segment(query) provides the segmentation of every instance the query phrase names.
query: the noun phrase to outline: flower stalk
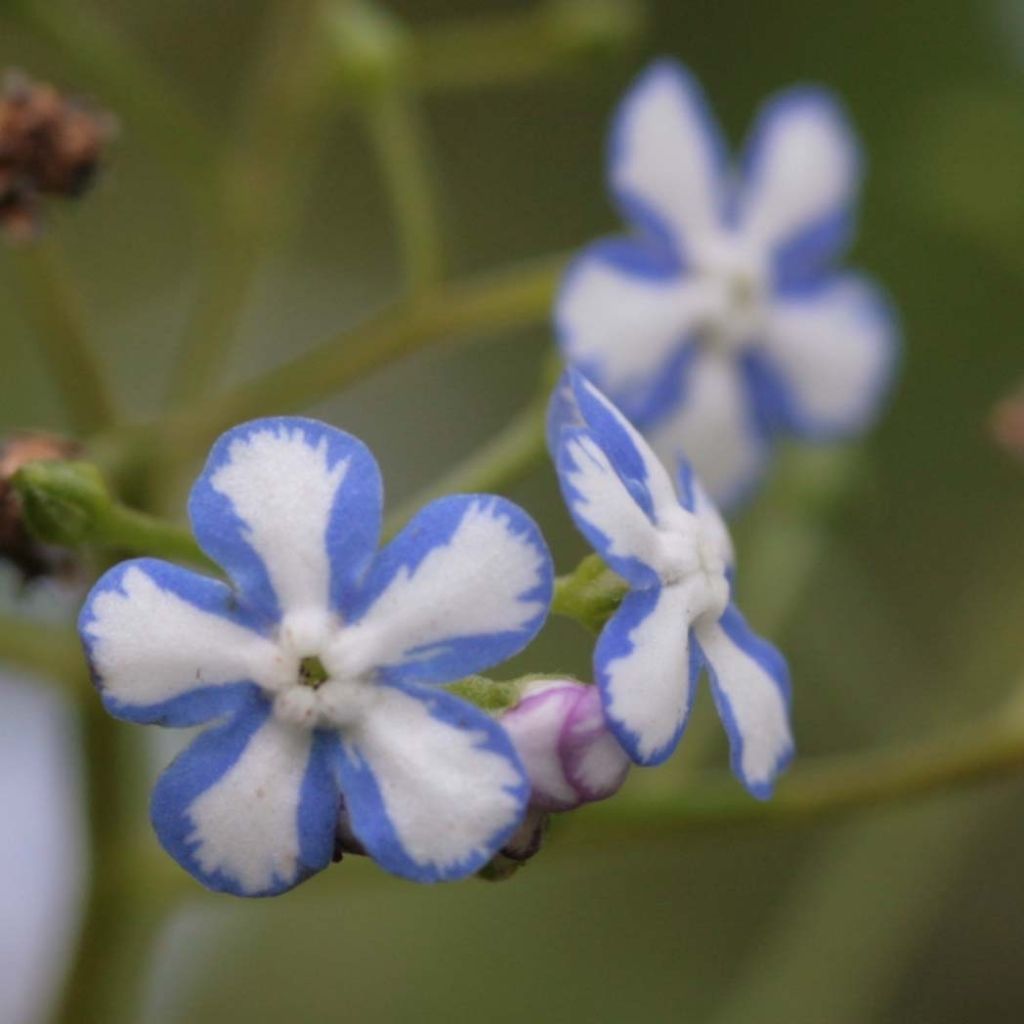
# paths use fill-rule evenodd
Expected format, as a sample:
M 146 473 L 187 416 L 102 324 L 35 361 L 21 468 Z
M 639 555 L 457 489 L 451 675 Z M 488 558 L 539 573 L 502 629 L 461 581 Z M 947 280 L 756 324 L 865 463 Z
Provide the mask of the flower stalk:
M 114 404 L 96 352 L 84 326 L 79 301 L 54 242 L 46 241 L 21 246 L 9 255 L 18 294 L 73 430 L 86 434 L 109 428 L 115 421 Z

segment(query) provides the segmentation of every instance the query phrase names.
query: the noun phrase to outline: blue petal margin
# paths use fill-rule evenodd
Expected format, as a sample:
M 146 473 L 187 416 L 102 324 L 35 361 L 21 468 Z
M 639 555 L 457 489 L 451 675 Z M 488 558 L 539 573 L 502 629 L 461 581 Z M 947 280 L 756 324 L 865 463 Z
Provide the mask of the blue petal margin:
M 856 227 L 856 202 L 859 183 L 863 177 L 865 157 L 844 106 L 831 91 L 817 86 L 804 85 L 791 88 L 772 96 L 761 108 L 747 142 L 741 161 L 741 177 L 743 190 L 752 190 L 760 175 L 780 122 L 802 109 L 814 110 L 835 127 L 837 136 L 844 137 L 853 163 L 851 176 L 856 183 L 849 201 L 823 213 L 816 221 L 809 223 L 775 249 L 774 274 L 778 286 L 782 291 L 812 280 L 843 255 L 853 238 Z
M 771 643 L 755 635 L 734 603 L 730 604 L 719 624 L 732 644 L 754 661 L 779 692 L 788 715 L 791 704 L 791 684 L 788 666 L 784 657 Z M 704 658 L 711 684 L 713 698 L 730 742 L 732 771 L 754 797 L 760 800 L 769 800 L 774 792 L 775 780 L 793 760 L 795 749 L 791 742 L 780 754 L 767 781 L 759 781 L 748 778 L 744 772 L 742 761 L 747 738 L 739 727 L 731 703 L 721 688 L 721 683 L 710 662 Z
M 459 495 L 440 499 L 425 506 L 377 556 L 360 591 L 341 610 L 348 621 L 356 625 L 391 586 L 414 574 L 427 557 L 448 547 L 469 514 L 484 514 L 508 540 L 537 558 L 537 569 L 529 585 L 519 593 L 507 595 L 510 606 L 510 622 L 520 616 L 515 606 L 524 602 L 536 605 L 536 612 L 523 624 L 492 632 L 473 634 L 460 633 L 458 621 L 451 622 L 452 632 L 416 649 L 395 653 L 403 658 L 379 667 L 379 676 L 389 683 L 445 683 L 480 672 L 510 658 L 524 648 L 537 634 L 547 618 L 553 593 L 554 573 L 550 553 L 538 526 L 521 508 L 503 498 L 486 495 Z M 436 595 L 439 602 L 470 587 L 501 586 L 500 574 L 489 584 L 479 579 L 480 565 L 486 565 L 490 550 L 475 551 L 473 564 L 453 564 L 444 582 L 445 591 Z
M 677 748 L 689 720 L 690 704 L 686 709 L 669 741 L 652 753 L 644 754 L 641 750 L 641 735 L 625 722 L 613 716 L 609 711 L 612 701 L 609 691 L 610 679 L 607 667 L 612 661 L 628 658 L 637 649 L 630 636 L 655 610 L 662 594 L 662 587 L 629 592 L 600 635 L 594 653 L 595 679 L 601 694 L 608 726 L 633 762 L 645 766 L 655 766 L 667 760 Z M 689 664 L 678 666 L 680 689 L 688 686 L 691 703 L 703 664 L 699 648 L 691 634 L 689 644 Z M 689 622 L 679 622 L 679 630 L 690 630 Z
M 631 120 L 636 116 L 636 108 L 645 103 L 647 91 L 662 86 L 667 80 L 681 97 L 697 111 L 705 142 L 717 171 L 718 181 L 728 181 L 730 167 L 728 147 L 704 93 L 696 78 L 681 64 L 671 59 L 663 58 L 652 63 L 641 73 L 620 103 L 613 118 L 607 152 L 609 186 L 620 214 L 643 235 L 673 254 L 678 263 L 686 264 L 685 239 L 679 238 L 658 210 L 654 209 L 640 196 L 616 184 L 614 169 L 624 160 L 628 146 L 627 139 Z
M 407 847 L 388 813 L 377 778 L 372 767 L 357 748 L 350 750 L 344 742 L 337 749 L 338 772 L 353 830 L 372 858 L 389 872 L 416 882 L 427 883 L 458 880 L 474 873 L 487 864 L 512 836 L 520 824 L 529 800 L 530 788 L 525 772 L 509 736 L 496 720 L 467 702 L 443 692 L 402 686 L 396 688 L 425 704 L 433 718 L 463 732 L 476 732 L 483 738 L 476 749 L 493 752 L 507 760 L 519 778 L 517 785 L 504 791 L 513 801 L 506 822 L 482 843 L 446 865 L 419 862 Z
M 89 593 L 78 618 L 78 629 L 90 666 L 93 681 L 108 712 L 117 718 L 139 724 L 149 724 L 170 727 L 191 727 L 221 717 L 242 707 L 259 690 L 252 681 L 242 678 L 238 682 L 195 687 L 175 698 L 151 704 L 133 704 L 112 697 L 106 690 L 104 680 L 96 665 L 95 642 L 90 635 L 90 626 L 96 618 L 95 605 L 102 596 L 111 592 L 124 593 L 122 582 L 126 574 L 134 570 L 141 570 L 158 586 L 202 611 L 223 618 L 236 625 L 258 632 L 258 623 L 240 608 L 232 591 L 223 583 L 156 559 L 140 558 L 122 562 L 102 576 Z
M 204 469 L 194 485 L 189 502 L 189 512 L 195 534 L 204 552 L 225 569 L 237 586 L 242 600 L 269 621 L 278 621 L 281 610 L 264 562 L 249 540 L 247 528 L 229 499 L 212 487 L 215 474 L 232 460 L 231 447 L 261 433 L 288 434 L 299 432 L 311 448 L 326 446 L 329 468 L 346 459 L 350 463 L 335 498 L 329 521 L 326 544 L 331 564 L 331 598 L 338 608 L 351 588 L 364 574 L 379 541 L 382 511 L 382 486 L 378 465 L 367 447 L 353 436 L 321 422 L 298 417 L 276 417 L 247 422 L 223 434 L 214 445 Z
M 291 889 L 332 862 L 340 802 L 339 792 L 332 767 L 338 740 L 332 733 L 315 732 L 298 797 L 297 825 L 299 850 L 294 872 L 285 877 L 277 876 L 264 888 L 251 890 L 238 878 L 222 870 L 206 871 L 196 855 L 202 840 L 188 811 L 195 801 L 214 786 L 229 772 L 261 729 L 274 721 L 269 703 L 257 697 L 241 713 L 224 725 L 206 730 L 191 743 L 162 774 L 152 794 L 151 821 L 163 848 L 189 873 L 210 890 L 246 897 L 274 896 Z

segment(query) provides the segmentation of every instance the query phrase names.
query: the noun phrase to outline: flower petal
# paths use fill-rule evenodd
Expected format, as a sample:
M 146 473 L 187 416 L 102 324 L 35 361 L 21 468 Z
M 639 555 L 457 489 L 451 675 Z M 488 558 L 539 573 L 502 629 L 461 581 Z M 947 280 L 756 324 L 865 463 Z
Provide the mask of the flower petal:
M 684 460 L 679 463 L 678 473 L 680 501 L 684 508 L 696 515 L 707 535 L 711 537 L 718 553 L 728 567 L 732 568 L 735 564 L 735 551 L 727 524 L 690 463 Z
M 659 579 L 657 570 L 661 548 L 658 531 L 638 501 L 635 494 L 616 472 L 606 453 L 587 429 L 563 430 L 557 461 L 559 481 L 568 510 L 577 526 L 608 566 L 634 586 L 645 587 L 656 585 Z
M 659 764 L 673 753 L 685 728 L 699 671 L 696 647 L 690 644 L 690 625 L 693 615 L 691 592 L 684 584 L 629 593 L 600 635 L 594 654 L 595 672 L 609 726 L 633 762 L 646 765 Z
M 852 209 L 861 178 L 861 157 L 857 140 L 838 101 L 825 90 L 803 87 L 779 94 L 764 107 L 755 126 L 745 161 L 745 184 L 740 199 L 739 218 L 744 234 L 775 249 L 776 275 L 782 282 L 804 279 L 830 259 L 845 245 L 852 232 Z
M 553 587 L 553 571 L 549 552 L 537 526 L 521 509 L 504 499 L 481 495 L 445 497 L 426 506 L 377 557 L 362 589 L 343 613 L 350 627 L 342 631 L 338 656 L 362 669 L 377 668 L 380 677 L 392 682 L 448 682 L 493 666 L 521 650 L 538 632 L 548 613 Z
M 276 648 L 236 609 L 234 596 L 226 585 L 163 562 L 147 558 L 124 562 L 105 574 L 91 591 L 79 618 L 79 630 L 87 651 L 94 679 L 108 710 L 115 716 L 136 722 L 174 726 L 190 726 L 221 716 L 245 701 L 259 680 L 273 670 Z
M 498 723 L 480 710 L 444 692 L 407 689 L 389 685 L 381 685 L 372 711 L 361 723 L 344 730 L 339 772 L 353 831 L 372 857 L 390 872 L 421 882 L 459 879 L 480 869 L 506 842 L 523 819 L 530 787 L 511 742 Z
M 563 429 L 585 426 L 584 422 L 576 401 L 571 378 L 569 373 L 562 373 L 550 397 L 546 419 L 546 438 L 548 451 L 553 461 L 557 459 Z
M 755 390 L 743 365 L 712 352 L 705 352 L 691 364 L 686 375 L 683 397 L 675 411 L 649 429 L 648 434 L 652 447 L 667 465 L 674 465 L 682 458 L 689 459 L 715 504 L 728 509 L 743 500 L 755 486 L 764 471 L 770 447 L 768 432 L 754 403 Z
M 288 611 L 337 607 L 345 594 L 364 574 L 379 540 L 382 490 L 378 467 L 368 449 L 353 436 L 313 420 L 285 417 L 253 421 L 235 428 L 219 438 L 192 492 L 189 509 L 195 533 L 204 551 L 228 571 L 247 603 L 273 621 Z
M 869 281 L 851 274 L 832 279 L 816 290 L 778 300 L 771 310 L 765 336 L 765 351 L 781 394 L 779 411 L 787 428 L 802 436 L 824 440 L 863 431 L 876 414 L 892 380 L 898 353 L 898 326 L 885 298 Z
M 638 241 L 618 239 L 601 241 L 585 250 L 572 264 L 564 277 L 555 307 L 555 329 L 565 360 L 602 384 L 631 419 L 640 423 L 659 413 L 675 399 L 673 384 L 679 375 L 670 371 L 688 356 L 689 341 L 705 306 L 703 289 L 682 277 L 677 261 Z
M 691 240 L 718 227 L 724 208 L 723 193 L 727 179 L 725 148 L 699 85 L 681 65 L 665 60 L 656 62 L 643 73 L 621 104 L 613 126 L 610 156 L 611 185 L 625 217 L 663 241 L 670 242 L 682 258 Z
M 498 721 L 510 737 L 528 777 L 531 788 L 530 804 L 550 811 L 560 811 L 576 807 L 580 801 L 576 792 L 566 776 L 559 744 L 566 723 L 579 698 L 580 685 L 564 681 L 553 681 L 545 685 L 531 689 L 516 706 L 502 713 Z
M 733 771 L 757 799 L 770 798 L 776 778 L 791 760 L 794 747 L 789 719 L 790 681 L 785 659 L 772 645 L 756 636 L 733 604 L 719 621 L 700 623 L 696 629 L 697 639 L 708 668 L 715 702 L 730 739 Z
M 586 801 L 601 801 L 617 792 L 624 782 L 630 768 L 630 759 L 608 727 L 604 714 L 600 692 L 595 685 L 581 688 L 574 706 L 565 725 L 560 746 L 565 776 L 572 784 L 580 798 Z
M 574 392 L 580 412 L 590 431 L 608 457 L 623 480 L 634 494 L 646 513 L 657 523 L 663 516 L 673 517 L 678 513 L 679 500 L 671 477 L 643 437 L 607 397 L 582 375 L 574 371 L 570 371 Z
M 267 896 L 284 892 L 331 863 L 339 811 L 339 793 L 333 770 L 335 735 L 284 724 L 274 717 L 267 702 L 255 697 L 242 713 L 225 725 L 205 731 L 167 768 L 155 787 L 151 808 L 152 821 L 162 845 L 175 860 L 208 888 L 244 896 Z

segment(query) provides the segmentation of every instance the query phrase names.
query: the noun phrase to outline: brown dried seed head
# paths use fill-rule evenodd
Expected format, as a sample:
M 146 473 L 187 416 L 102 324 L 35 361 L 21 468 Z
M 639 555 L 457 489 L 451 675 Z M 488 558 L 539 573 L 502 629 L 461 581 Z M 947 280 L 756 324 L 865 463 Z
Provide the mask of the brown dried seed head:
M 34 82 L 20 72 L 9 71 L 0 92 L 0 222 L 12 238 L 21 239 L 33 236 L 38 230 L 42 194 L 77 197 L 85 191 L 95 176 L 104 148 L 117 131 L 113 118 L 80 99 L 64 96 L 52 85 Z
M 41 543 L 31 536 L 23 520 L 20 499 L 10 481 L 16 471 L 28 463 L 40 460 L 69 459 L 81 454 L 81 447 L 73 441 L 53 435 L 38 433 L 15 434 L 0 443 L 0 560 L 7 561 L 16 567 L 26 582 L 45 576 L 68 577 L 73 574 L 74 563 L 70 553 Z

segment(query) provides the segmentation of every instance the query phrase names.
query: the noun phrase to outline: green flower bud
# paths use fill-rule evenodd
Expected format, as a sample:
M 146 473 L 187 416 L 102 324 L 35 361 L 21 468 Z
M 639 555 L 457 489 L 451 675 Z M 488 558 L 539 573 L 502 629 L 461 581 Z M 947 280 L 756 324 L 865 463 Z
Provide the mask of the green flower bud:
M 99 531 L 111 507 L 111 497 L 98 469 L 91 463 L 75 461 L 35 461 L 22 466 L 14 475 L 11 482 L 21 501 L 24 521 L 33 535 L 44 542 L 73 547 L 88 541 Z

